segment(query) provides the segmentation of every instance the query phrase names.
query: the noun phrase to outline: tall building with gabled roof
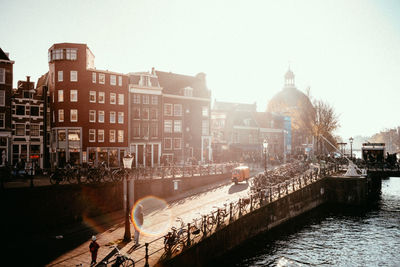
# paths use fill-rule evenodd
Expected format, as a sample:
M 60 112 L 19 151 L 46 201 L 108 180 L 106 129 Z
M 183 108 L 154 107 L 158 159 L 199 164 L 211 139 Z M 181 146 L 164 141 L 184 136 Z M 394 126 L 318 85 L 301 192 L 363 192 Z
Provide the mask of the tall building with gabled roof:
M 13 67 L 14 61 L 10 60 L 8 53 L 5 53 L 0 47 L 0 165 L 10 164 L 11 158 L 11 137 L 12 133 L 11 114 L 11 99 L 13 83 Z

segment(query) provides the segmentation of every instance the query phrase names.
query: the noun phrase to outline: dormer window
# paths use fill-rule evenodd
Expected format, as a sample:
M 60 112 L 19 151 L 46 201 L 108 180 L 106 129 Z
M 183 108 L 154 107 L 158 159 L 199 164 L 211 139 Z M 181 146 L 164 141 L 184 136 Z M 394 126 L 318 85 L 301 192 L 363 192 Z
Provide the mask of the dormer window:
M 149 76 L 142 75 L 141 78 L 139 85 L 142 86 L 148 87 L 152 85 L 151 84 L 150 81 Z
M 187 88 L 184 88 L 184 96 L 187 96 L 192 97 L 193 95 L 193 88 L 189 87 L 185 87 Z

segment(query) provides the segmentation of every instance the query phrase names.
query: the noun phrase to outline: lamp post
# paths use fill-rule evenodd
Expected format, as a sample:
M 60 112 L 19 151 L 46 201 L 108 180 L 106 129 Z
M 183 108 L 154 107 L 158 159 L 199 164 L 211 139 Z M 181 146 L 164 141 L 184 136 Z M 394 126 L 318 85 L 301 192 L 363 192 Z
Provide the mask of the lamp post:
M 267 153 L 268 143 L 266 139 L 265 138 L 263 142 L 264 154 L 265 161 L 264 163 L 265 171 L 264 171 L 266 175 L 267 171 Z
M 351 160 L 353 155 L 352 152 L 352 144 L 354 139 L 351 137 L 349 138 L 351 151 L 350 156 Z
M 133 157 L 129 154 L 123 158 L 123 162 L 126 173 L 125 179 L 126 189 L 126 207 L 125 222 L 125 226 L 124 241 L 127 242 L 131 241 L 130 222 L 129 217 L 130 211 L 129 198 L 129 185 L 128 187 L 129 181 L 129 171 L 132 167 L 132 165 Z

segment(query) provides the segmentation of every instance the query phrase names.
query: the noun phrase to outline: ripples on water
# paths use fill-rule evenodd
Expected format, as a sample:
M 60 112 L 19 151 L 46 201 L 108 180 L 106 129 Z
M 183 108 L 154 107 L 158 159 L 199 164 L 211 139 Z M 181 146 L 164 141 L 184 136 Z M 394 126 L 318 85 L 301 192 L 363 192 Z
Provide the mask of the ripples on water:
M 382 182 L 382 194 L 380 200 L 367 210 L 330 211 L 326 209 L 319 209 L 310 213 L 307 217 L 293 223 L 278 230 L 274 233 L 266 233 L 248 241 L 218 261 L 217 266 L 275 266 L 279 267 L 288 266 L 400 266 L 400 178 L 391 178 Z

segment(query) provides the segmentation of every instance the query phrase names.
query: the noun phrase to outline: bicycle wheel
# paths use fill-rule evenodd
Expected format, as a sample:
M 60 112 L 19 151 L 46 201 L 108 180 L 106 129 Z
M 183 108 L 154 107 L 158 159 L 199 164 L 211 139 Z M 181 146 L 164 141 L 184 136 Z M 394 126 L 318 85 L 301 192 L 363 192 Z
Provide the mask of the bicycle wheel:
M 122 170 L 117 170 L 113 172 L 112 177 L 113 181 L 118 182 L 116 181 L 121 181 L 123 179 L 124 175 L 124 171 Z
M 57 184 L 59 184 L 60 180 L 58 174 L 54 173 L 53 172 L 50 176 L 50 182 L 52 185 Z
M 125 262 L 124 260 L 120 266 L 125 267 L 131 267 L 135 266 L 135 264 L 133 260 L 129 258 L 125 260 Z

